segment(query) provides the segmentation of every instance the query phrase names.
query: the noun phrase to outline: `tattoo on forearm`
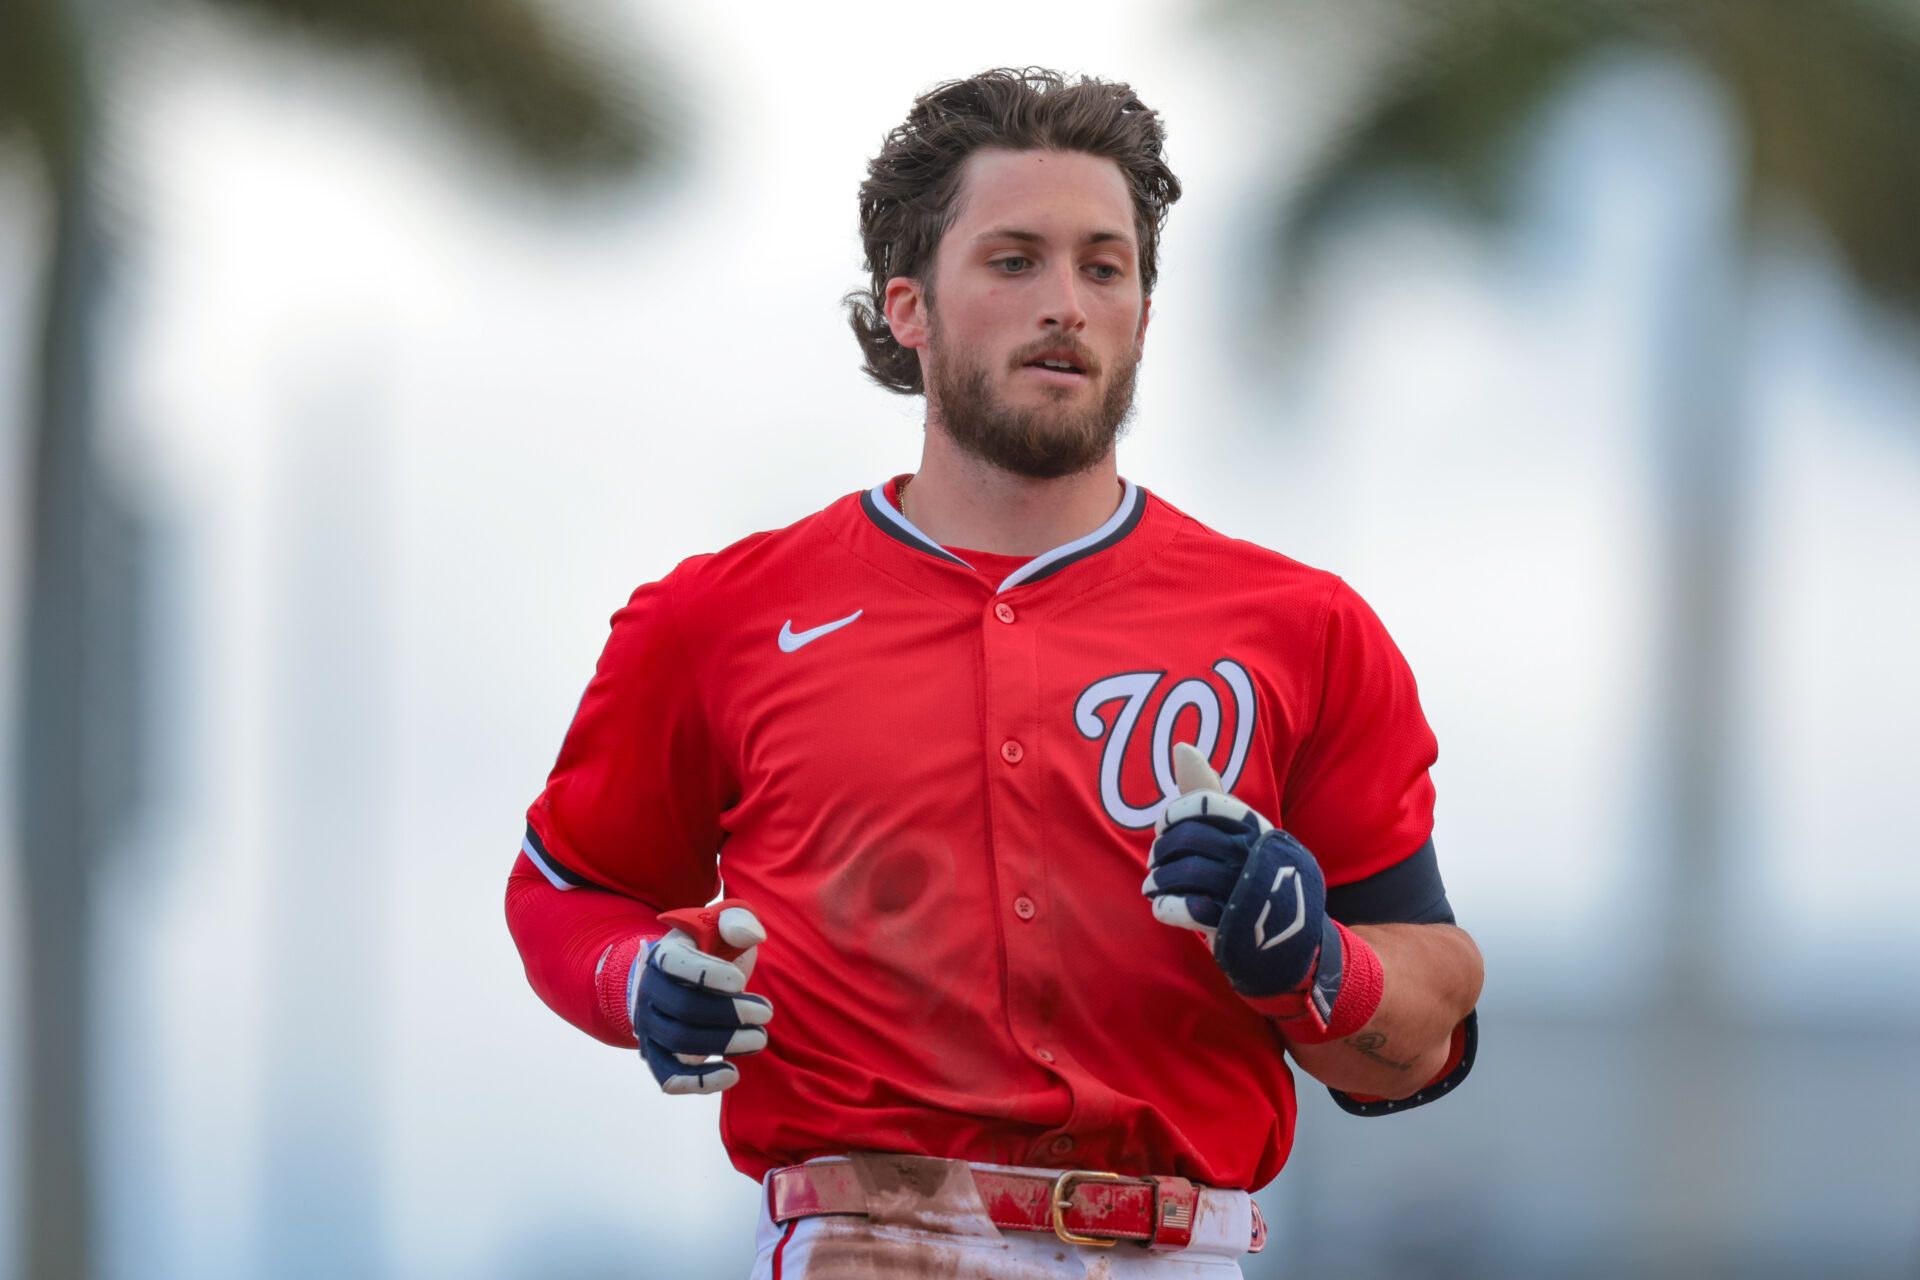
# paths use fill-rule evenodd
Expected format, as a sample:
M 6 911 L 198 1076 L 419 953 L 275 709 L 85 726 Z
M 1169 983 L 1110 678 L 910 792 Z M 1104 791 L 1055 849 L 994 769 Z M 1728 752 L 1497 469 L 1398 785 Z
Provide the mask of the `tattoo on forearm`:
M 1345 1040 L 1347 1044 L 1368 1059 L 1399 1071 L 1409 1070 L 1414 1065 L 1412 1061 L 1397 1061 L 1387 1056 L 1384 1051 L 1387 1047 L 1385 1034 L 1377 1032 L 1363 1032 Z

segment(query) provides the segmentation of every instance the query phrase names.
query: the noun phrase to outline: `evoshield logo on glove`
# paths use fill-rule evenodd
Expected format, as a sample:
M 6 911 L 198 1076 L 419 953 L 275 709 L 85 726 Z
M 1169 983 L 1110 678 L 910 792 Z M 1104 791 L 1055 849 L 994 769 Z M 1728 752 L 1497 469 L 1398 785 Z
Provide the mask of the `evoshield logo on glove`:
M 1122 828 L 1139 831 L 1153 826 L 1168 802 L 1181 794 L 1173 768 L 1172 737 L 1179 714 L 1191 706 L 1200 714 L 1196 749 L 1210 759 L 1221 734 L 1222 703 L 1212 684 L 1200 678 L 1181 679 L 1168 692 L 1155 717 L 1149 743 L 1154 777 L 1161 794 L 1144 805 L 1130 804 L 1122 792 L 1122 769 L 1145 704 L 1168 673 L 1161 671 L 1120 673 L 1095 681 L 1080 694 L 1074 707 L 1074 722 L 1081 735 L 1092 740 L 1107 737 L 1101 759 L 1099 783 L 1101 799 L 1106 812 Z M 1235 786 L 1246 761 L 1255 726 L 1256 706 L 1253 684 L 1244 666 L 1229 657 L 1213 662 L 1211 670 L 1223 680 L 1232 694 L 1234 709 L 1234 736 L 1223 778 L 1226 791 Z M 1106 704 L 1124 700 L 1110 728 L 1099 712 Z
M 1279 871 L 1269 892 L 1269 899 L 1263 905 L 1255 926 L 1255 941 L 1257 949 L 1264 951 L 1284 942 L 1300 931 L 1306 920 L 1305 886 L 1293 866 L 1282 866 Z M 1282 886 L 1290 877 L 1294 879 L 1295 899 L 1295 915 L 1291 924 L 1270 939 L 1265 930 L 1273 901 L 1278 895 Z

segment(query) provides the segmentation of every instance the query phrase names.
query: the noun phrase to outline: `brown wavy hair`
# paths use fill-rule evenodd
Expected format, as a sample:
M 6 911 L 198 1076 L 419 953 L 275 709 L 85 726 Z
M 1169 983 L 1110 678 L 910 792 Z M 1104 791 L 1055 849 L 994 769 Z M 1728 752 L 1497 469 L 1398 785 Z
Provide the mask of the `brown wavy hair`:
M 908 395 L 925 393 L 917 354 L 896 341 L 883 312 L 886 281 L 899 275 L 920 280 L 932 306 L 932 268 L 939 243 L 957 216 L 956 202 L 964 160 L 979 149 L 1076 151 L 1113 160 L 1124 174 L 1133 200 L 1143 296 L 1150 296 L 1156 280 L 1158 237 L 1182 187 L 1162 156 L 1165 133 L 1159 114 L 1144 104 L 1128 84 L 1085 77 L 1070 81 L 1057 71 L 1030 67 L 994 69 L 940 85 L 917 98 L 904 123 L 889 132 L 859 191 L 860 227 L 870 286 L 845 296 L 850 323 L 865 358 L 865 373 L 885 389 Z

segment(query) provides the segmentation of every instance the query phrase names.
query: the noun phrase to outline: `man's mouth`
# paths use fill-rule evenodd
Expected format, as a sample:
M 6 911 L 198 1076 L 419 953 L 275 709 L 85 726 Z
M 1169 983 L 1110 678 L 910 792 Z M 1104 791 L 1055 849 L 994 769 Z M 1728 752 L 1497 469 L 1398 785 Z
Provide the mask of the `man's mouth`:
M 1047 353 L 1025 362 L 1023 368 L 1030 371 L 1043 380 L 1054 385 L 1078 385 L 1084 382 L 1089 374 L 1086 364 L 1080 357 L 1066 353 Z

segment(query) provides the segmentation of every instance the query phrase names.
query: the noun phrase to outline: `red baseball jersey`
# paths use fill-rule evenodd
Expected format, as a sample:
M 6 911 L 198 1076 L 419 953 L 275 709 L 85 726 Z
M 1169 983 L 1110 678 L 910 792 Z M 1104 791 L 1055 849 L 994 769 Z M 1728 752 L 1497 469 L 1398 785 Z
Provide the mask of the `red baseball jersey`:
M 1363 880 L 1421 851 L 1431 835 L 1435 746 L 1407 664 L 1370 608 L 1338 577 L 1211 530 L 1129 482 L 1114 517 L 1090 535 L 1028 561 L 940 547 L 900 514 L 891 481 L 794 524 L 687 561 L 622 608 L 545 789 L 529 810 L 527 892 L 570 898 L 597 924 L 570 943 L 521 943 L 542 994 L 649 914 L 726 895 L 750 902 L 769 931 L 751 985 L 777 1007 L 769 1050 L 742 1061 L 740 1083 L 722 1097 L 722 1137 L 735 1164 L 750 1175 L 824 1154 L 873 1149 L 1012 1164 L 1182 1175 L 1214 1186 L 1259 1188 L 1278 1172 L 1292 1142 L 1295 1090 L 1275 1029 L 1234 994 L 1196 934 L 1158 924 L 1141 892 L 1155 815 L 1173 794 L 1172 744 L 1196 742 L 1234 792 L 1303 841 L 1335 887 Z M 625 1020 L 581 993 L 550 1001 L 599 1035 Z

